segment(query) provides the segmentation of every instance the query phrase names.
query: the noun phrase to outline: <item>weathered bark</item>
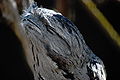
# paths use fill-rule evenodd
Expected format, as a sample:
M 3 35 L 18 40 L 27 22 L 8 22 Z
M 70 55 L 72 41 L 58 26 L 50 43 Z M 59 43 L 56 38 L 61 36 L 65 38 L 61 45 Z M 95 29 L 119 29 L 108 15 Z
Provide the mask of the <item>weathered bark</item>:
M 20 14 L 22 10 L 23 12 L 23 9 L 27 8 L 28 4 L 29 6 L 28 2 L 27 5 L 25 2 L 27 2 L 26 0 L 22 1 L 24 0 L 18 1 L 20 0 L 13 1 L 15 0 L 1 0 L 0 3 L 0 15 L 1 13 L 0 18 L 0 24 L 1 22 L 0 27 L 4 27 L 7 26 L 9 30 L 15 34 L 19 40 L 21 44 L 19 45 L 22 45 L 22 49 L 21 49 L 22 51 L 20 52 L 24 51 L 24 55 L 26 59 L 27 63 L 28 66 L 29 62 L 28 64 L 29 60 L 30 62 L 31 56 L 30 54 L 28 56 L 28 52 L 29 54 L 30 52 L 28 47 L 28 43 L 24 35 L 22 27 L 20 23 L 21 22 L 20 20 L 20 16 L 19 12 Z M 7 56 L 7 53 L 3 53 L 6 54 Z M 7 37 L 6 35 L 5 37 Z M 21 54 L 23 54 L 22 52 Z M 24 1 L 24 4 L 23 3 Z M 18 4 L 20 5 L 17 5 Z

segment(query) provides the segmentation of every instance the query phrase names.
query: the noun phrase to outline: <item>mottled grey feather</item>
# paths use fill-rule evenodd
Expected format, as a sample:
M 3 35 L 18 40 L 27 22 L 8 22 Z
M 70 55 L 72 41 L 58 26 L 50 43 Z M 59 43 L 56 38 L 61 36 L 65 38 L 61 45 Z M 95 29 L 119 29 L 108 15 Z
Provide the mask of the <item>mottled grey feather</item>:
M 100 78 L 102 77 L 106 77 L 104 73 L 104 67 L 103 63 L 100 58 L 99 58 L 89 49 L 84 40 L 81 34 L 75 25 L 65 17 L 63 16 L 59 13 L 48 9 L 42 8 L 38 8 L 35 3 L 26 10 L 25 11 L 21 17 L 21 23 L 23 26 L 24 31 L 27 38 L 30 44 L 29 43 L 29 48 L 30 48 L 33 55 L 33 62 L 35 62 L 30 64 L 33 65 L 34 71 L 33 71 L 35 79 L 36 80 L 80 80 L 105 80 L 105 78 Z M 94 75 L 94 71 L 93 69 L 95 64 L 99 64 L 102 66 L 103 72 L 101 71 L 102 72 L 104 76 L 97 77 L 100 79 L 94 78 L 94 77 L 100 75 L 96 72 Z M 95 63 L 93 66 L 92 64 L 95 62 Z M 50 64 L 53 63 L 52 65 Z

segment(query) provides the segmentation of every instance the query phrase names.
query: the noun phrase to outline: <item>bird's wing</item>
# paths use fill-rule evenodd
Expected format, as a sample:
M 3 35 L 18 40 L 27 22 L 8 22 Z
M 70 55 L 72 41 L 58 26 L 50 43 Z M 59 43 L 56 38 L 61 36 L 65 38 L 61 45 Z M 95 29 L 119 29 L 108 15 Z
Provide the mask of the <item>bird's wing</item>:
M 33 70 L 34 76 L 36 80 L 40 77 L 44 79 L 44 78 L 48 78 L 48 75 L 52 77 L 52 79 L 45 79 L 48 80 L 56 80 L 56 75 L 58 78 L 58 74 L 60 76 L 62 76 L 57 79 L 60 80 L 69 80 L 67 79 L 76 80 L 105 80 L 105 75 L 103 79 L 100 76 L 105 74 L 101 74 L 99 69 L 95 69 L 99 71 L 98 72 L 95 76 L 99 76 L 99 79 L 93 78 L 91 78 L 92 73 L 91 75 L 90 76 L 89 71 L 91 74 L 90 70 L 94 72 L 93 73 L 95 73 L 94 65 L 92 65 L 90 61 L 94 61 L 94 59 L 101 65 L 95 64 L 97 65 L 95 66 L 100 66 L 100 65 L 103 67 L 103 64 L 101 60 L 96 56 L 93 53 L 88 47 L 85 43 L 85 42 L 81 34 L 75 25 L 69 20 L 65 17 L 59 13 L 52 10 L 47 9 L 43 8 L 39 8 L 34 4 L 30 6 L 21 17 L 21 23 L 23 26 L 25 34 L 30 44 L 29 43 L 29 47 L 33 56 L 33 62 L 30 64 L 32 65 L 34 69 Z M 54 70 L 55 68 L 60 70 L 59 71 L 57 75 L 56 72 L 52 72 L 51 70 L 55 71 Z M 99 67 L 102 69 L 104 69 L 104 68 Z

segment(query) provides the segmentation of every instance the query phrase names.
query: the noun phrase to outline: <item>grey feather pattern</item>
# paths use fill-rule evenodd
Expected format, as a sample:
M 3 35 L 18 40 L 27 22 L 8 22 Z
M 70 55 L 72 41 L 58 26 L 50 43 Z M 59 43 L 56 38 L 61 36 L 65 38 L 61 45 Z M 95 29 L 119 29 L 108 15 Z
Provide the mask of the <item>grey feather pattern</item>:
M 33 55 L 33 63 L 31 63 L 34 69 L 33 72 L 35 80 L 80 80 L 106 80 L 106 76 L 104 68 L 104 65 L 101 59 L 96 56 L 88 47 L 85 42 L 81 34 L 75 25 L 69 20 L 61 14 L 52 10 L 47 9 L 43 8 L 39 8 L 35 5 L 37 4 L 33 4 L 22 14 L 21 19 L 21 23 L 23 26 L 24 31 L 27 38 L 30 44 L 29 43 L 29 48 L 30 48 Z M 97 73 L 97 71 L 98 67 L 99 69 Z

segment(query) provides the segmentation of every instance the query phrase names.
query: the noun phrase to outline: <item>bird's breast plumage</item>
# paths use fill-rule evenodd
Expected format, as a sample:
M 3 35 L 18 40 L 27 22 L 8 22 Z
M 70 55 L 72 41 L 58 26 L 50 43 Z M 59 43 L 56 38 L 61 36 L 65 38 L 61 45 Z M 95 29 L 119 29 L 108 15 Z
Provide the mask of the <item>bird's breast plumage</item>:
M 83 37 L 75 25 L 69 20 L 60 13 L 56 12 L 55 11 L 43 8 L 39 8 L 34 4 L 32 4 L 23 14 L 21 17 L 21 23 L 23 26 L 25 34 L 30 43 L 30 47 L 33 53 L 33 57 L 35 64 L 32 66 L 39 71 L 35 70 L 34 73 L 35 75 L 40 74 L 40 71 L 44 69 L 39 68 L 41 64 L 40 64 L 41 58 L 38 58 L 44 55 L 46 54 L 47 55 L 55 62 L 59 69 L 63 70 L 65 74 L 68 74 L 72 76 L 73 77 L 68 77 L 72 80 L 79 80 L 77 79 L 84 80 L 106 80 L 106 75 L 104 71 L 104 66 L 102 60 L 100 59 L 94 54 L 93 53 L 86 44 L 83 38 Z M 36 52 L 33 51 L 37 50 L 36 51 Z M 40 56 L 37 55 L 41 55 L 41 56 Z M 45 68 L 44 70 L 46 71 Z M 39 67 L 38 65 L 39 64 Z

